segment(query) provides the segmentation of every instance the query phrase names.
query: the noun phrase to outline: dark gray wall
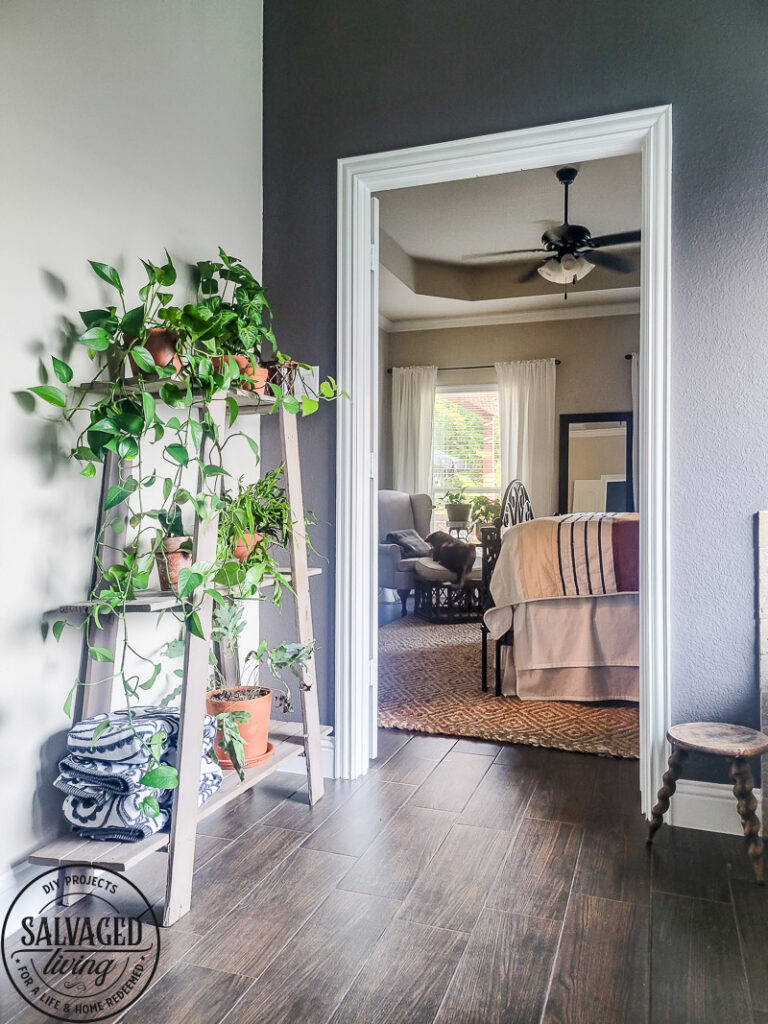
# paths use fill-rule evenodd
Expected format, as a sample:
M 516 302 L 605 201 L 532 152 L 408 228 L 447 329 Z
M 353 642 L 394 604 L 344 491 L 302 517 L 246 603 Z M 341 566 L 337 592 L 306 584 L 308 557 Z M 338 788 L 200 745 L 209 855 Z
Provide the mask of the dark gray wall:
M 281 345 L 333 374 L 335 366 L 336 294 L 336 160 L 342 157 L 569 120 L 666 103 L 673 104 L 672 569 L 672 641 L 673 719 L 719 719 L 758 725 L 752 514 L 768 505 L 766 397 L 768 391 L 766 254 L 766 172 L 768 168 L 768 14 L 761 0 L 584 0 L 580 4 L 562 0 L 408 0 L 265 0 L 264 276 L 275 309 Z M 325 519 L 334 522 L 334 414 L 327 410 L 302 426 L 309 501 Z M 315 585 L 323 718 L 333 720 L 333 573 Z M 333 531 L 329 527 L 318 540 L 333 562 Z

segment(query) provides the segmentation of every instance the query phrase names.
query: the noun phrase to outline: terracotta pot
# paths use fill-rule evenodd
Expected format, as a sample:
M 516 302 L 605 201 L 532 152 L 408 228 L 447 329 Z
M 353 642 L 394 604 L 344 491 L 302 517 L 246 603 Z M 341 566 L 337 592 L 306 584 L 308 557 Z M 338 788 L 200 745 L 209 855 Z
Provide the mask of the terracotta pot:
M 233 547 L 233 556 L 241 562 L 244 562 L 253 551 L 258 543 L 262 540 L 264 535 L 260 533 L 246 533 L 238 537 L 236 542 Z
M 241 767 L 249 767 L 269 757 L 268 742 L 269 725 L 272 702 L 272 690 L 267 690 L 266 694 L 252 699 L 232 701 L 212 700 L 213 695 L 224 691 L 216 690 L 206 695 L 206 705 L 207 713 L 213 716 L 229 711 L 242 711 L 251 713 L 248 721 L 238 724 L 238 729 L 243 740 L 245 748 L 245 764 Z M 218 746 L 222 734 L 217 730 L 214 749 L 221 768 L 225 770 L 235 769 L 233 763 Z M 248 692 L 253 687 L 231 687 L 232 692 Z
M 265 394 L 269 371 L 267 367 L 258 365 L 254 368 L 249 357 L 241 355 L 233 355 L 229 357 L 213 357 L 212 362 L 215 370 L 219 371 L 227 358 L 233 358 L 242 372 L 254 382 L 248 383 L 241 382 L 238 387 L 244 390 L 252 390 L 259 394 Z
M 184 568 L 189 568 L 192 563 L 191 538 L 187 537 L 164 537 L 162 544 L 162 549 L 155 552 L 156 561 L 161 590 L 165 592 L 174 592 L 178 583 L 179 572 Z M 182 549 L 181 544 L 190 545 L 188 550 Z
M 172 363 L 177 372 L 181 370 L 181 362 L 177 352 L 178 336 L 174 331 L 161 328 L 151 328 L 143 345 L 151 355 L 156 365 L 164 367 Z M 139 375 L 140 369 L 129 352 L 129 360 L 134 374 Z M 125 339 L 130 342 L 136 339 Z

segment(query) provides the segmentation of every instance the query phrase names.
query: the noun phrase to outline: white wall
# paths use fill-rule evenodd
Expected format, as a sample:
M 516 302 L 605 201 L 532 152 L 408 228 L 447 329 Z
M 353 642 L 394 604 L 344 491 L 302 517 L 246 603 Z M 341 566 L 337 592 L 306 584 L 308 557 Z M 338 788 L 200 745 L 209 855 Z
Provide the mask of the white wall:
M 51 459 L 40 423 L 23 414 L 10 393 L 36 383 L 36 352 L 56 339 L 57 319 L 100 304 L 105 297 L 85 261 L 95 259 L 117 265 L 128 289 L 138 286 L 137 256 L 159 260 L 166 246 L 177 261 L 212 257 L 220 243 L 260 273 L 262 250 L 262 5 L 260 0 L 230 0 L 225 4 L 186 0 L 77 0 L 5 0 L 0 7 L 0 226 L 0 352 L 3 386 L 0 390 L 3 498 L 0 504 L 0 648 L 3 654 L 3 698 L 0 702 L 0 742 L 3 752 L 0 874 L 61 827 L 60 796 L 50 786 L 67 724 L 61 706 L 78 668 L 78 640 L 41 643 L 40 612 L 86 593 L 97 485 Z

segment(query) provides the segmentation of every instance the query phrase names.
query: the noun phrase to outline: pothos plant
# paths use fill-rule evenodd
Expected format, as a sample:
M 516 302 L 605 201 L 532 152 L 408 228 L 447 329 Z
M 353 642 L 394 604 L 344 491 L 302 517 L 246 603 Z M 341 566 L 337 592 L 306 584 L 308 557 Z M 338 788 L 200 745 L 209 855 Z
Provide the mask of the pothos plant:
M 169 255 L 161 265 L 142 260 L 146 278 L 135 305 L 129 302 L 118 270 L 105 263 L 89 261 L 96 276 L 114 291 L 116 302 L 80 313 L 84 329 L 77 338 L 93 369 L 85 383 L 73 385 L 74 367 L 52 354 L 53 384 L 48 374 L 28 391 L 60 413 L 61 422 L 72 435 L 70 454 L 84 477 L 93 478 L 108 451 L 115 455 L 117 478 L 107 490 L 97 552 L 110 531 L 125 536 L 125 545 L 104 544 L 109 556 L 97 561 L 97 581 L 83 622 L 54 621 L 51 629 L 57 641 L 67 627 L 83 629 L 90 660 L 104 663 L 107 676 L 121 681 L 127 705 L 156 686 L 165 659 L 178 658 L 183 652 L 183 641 L 176 640 L 165 646 L 161 659 L 142 653 L 131 640 L 126 608 L 147 587 L 164 532 L 179 526 L 181 509 L 187 507 L 204 522 L 219 514 L 225 535 L 259 519 L 265 538 L 242 563 L 221 542 L 213 563 L 196 562 L 179 573 L 177 593 L 182 607 L 174 613 L 184 630 L 204 639 L 198 610 L 205 594 L 220 606 L 226 600 L 222 591 L 240 600 L 264 600 L 261 584 L 267 576 L 275 581 L 272 598 L 279 601 L 282 586 L 288 585 L 269 546 L 286 544 L 293 524 L 277 470 L 254 485 L 237 484 L 237 494 L 219 493 L 229 475 L 223 457 L 239 412 L 236 389 L 249 380 L 232 355 L 247 355 L 254 364 L 266 353 L 279 363 L 291 358 L 277 349 L 270 309 L 262 287 L 241 261 L 219 249 L 219 260 L 199 261 L 193 269 L 197 287 L 191 302 L 175 303 L 177 271 Z M 322 380 L 317 394 L 291 395 L 270 383 L 270 411 L 310 414 L 339 395 L 334 379 Z M 150 765 L 143 781 L 154 788 L 174 788 L 179 780 L 174 768 L 159 763 L 160 743 L 147 743 Z M 114 664 L 113 652 L 96 644 L 95 634 L 107 614 L 121 622 L 125 640 Z M 222 437 L 211 413 L 211 402 L 224 398 L 228 411 L 230 432 Z M 75 680 L 63 707 L 68 715 L 80 680 Z M 171 349 L 165 360 L 157 357 L 158 338 Z M 257 464 L 260 449 L 252 437 L 244 434 Z M 128 655 L 133 655 L 144 670 L 128 670 Z M 189 475 L 198 469 L 203 486 L 190 485 Z M 153 813 L 151 797 L 144 810 Z

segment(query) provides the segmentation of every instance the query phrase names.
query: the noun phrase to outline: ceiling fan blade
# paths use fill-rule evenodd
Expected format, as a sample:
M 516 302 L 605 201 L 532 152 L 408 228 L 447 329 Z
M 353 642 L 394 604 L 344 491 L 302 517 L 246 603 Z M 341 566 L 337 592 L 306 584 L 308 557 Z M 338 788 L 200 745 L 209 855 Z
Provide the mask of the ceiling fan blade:
M 636 269 L 634 264 L 616 255 L 600 251 L 594 251 L 588 250 L 576 254 L 586 261 L 594 265 L 599 266 L 621 273 L 629 273 Z
M 501 258 L 512 255 L 544 252 L 548 251 L 542 248 L 531 248 L 527 249 L 512 250 L 495 252 L 468 254 L 461 256 L 462 261 L 468 261 L 477 259 L 496 258 Z
M 622 244 L 635 243 L 641 241 L 641 233 L 639 229 L 634 231 L 620 232 L 591 238 L 588 243 L 591 247 L 598 248 L 602 247 Z
M 524 274 L 517 278 L 517 283 L 526 283 L 537 277 L 539 267 L 543 264 L 539 262 L 527 270 Z

